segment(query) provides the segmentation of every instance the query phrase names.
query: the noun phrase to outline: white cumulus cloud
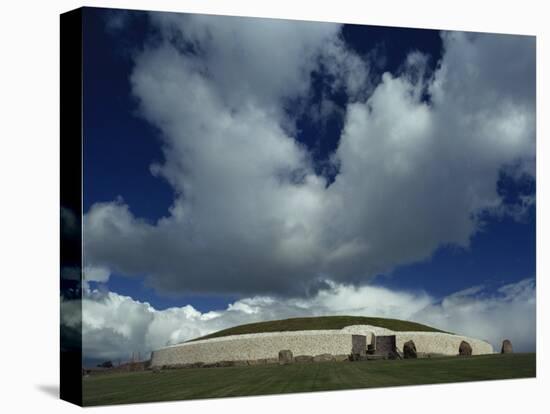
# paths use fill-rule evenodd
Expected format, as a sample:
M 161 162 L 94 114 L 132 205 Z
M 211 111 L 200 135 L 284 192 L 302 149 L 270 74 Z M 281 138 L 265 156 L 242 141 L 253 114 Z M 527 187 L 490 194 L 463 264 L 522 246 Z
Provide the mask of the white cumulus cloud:
M 497 191 L 498 172 L 510 165 L 520 165 L 530 175 L 535 155 L 534 38 L 502 35 L 443 33 L 444 54 L 435 72 L 426 71 L 426 57 L 416 52 L 410 55 L 399 74 L 384 74 L 377 85 L 370 85 L 368 64 L 346 47 L 339 36 L 340 25 L 297 22 L 158 14 L 153 18 L 160 29 L 161 40 L 137 55 L 131 79 L 132 91 L 140 102 L 141 115 L 161 131 L 164 161 L 151 167 L 151 172 L 170 183 L 175 198 L 166 216 L 153 223 L 134 216 L 123 200 L 94 204 L 84 218 L 84 245 L 87 264 L 125 275 L 145 275 L 152 286 L 162 292 L 300 295 L 319 286 L 326 279 L 345 284 L 364 282 L 372 275 L 390 271 L 397 266 L 426 259 L 439 247 L 448 244 L 466 247 L 480 226 L 479 214 L 487 210 L 502 213 L 502 201 Z M 339 170 L 333 183 L 316 173 L 310 152 L 296 140 L 294 117 L 283 109 L 289 100 L 307 96 L 311 88 L 309 74 L 323 62 L 336 75 L 349 94 L 342 135 L 330 162 Z

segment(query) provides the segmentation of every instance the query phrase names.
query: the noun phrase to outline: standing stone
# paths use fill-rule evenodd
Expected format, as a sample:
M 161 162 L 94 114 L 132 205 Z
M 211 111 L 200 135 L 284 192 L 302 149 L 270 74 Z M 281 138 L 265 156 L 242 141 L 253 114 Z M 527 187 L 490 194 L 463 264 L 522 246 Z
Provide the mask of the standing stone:
M 416 359 L 417 357 L 417 352 L 415 344 L 412 340 L 408 340 L 403 346 L 403 355 L 405 359 Z
M 459 346 L 459 355 L 462 356 L 471 356 L 472 354 L 472 350 L 471 346 L 468 342 L 464 341 L 462 341 Z
M 366 336 L 364 335 L 352 335 L 352 351 L 351 353 L 355 355 L 365 355 L 366 353 L 367 345 L 366 340 Z
M 387 358 L 395 359 L 396 349 L 396 335 L 378 335 L 375 340 L 375 355 L 382 355 Z
M 278 356 L 278 361 L 280 365 L 289 364 L 293 363 L 293 355 L 291 351 L 289 350 L 280 350 Z
M 501 354 L 512 353 L 513 353 L 513 350 L 511 341 L 507 339 L 505 339 L 502 344 L 501 353 Z

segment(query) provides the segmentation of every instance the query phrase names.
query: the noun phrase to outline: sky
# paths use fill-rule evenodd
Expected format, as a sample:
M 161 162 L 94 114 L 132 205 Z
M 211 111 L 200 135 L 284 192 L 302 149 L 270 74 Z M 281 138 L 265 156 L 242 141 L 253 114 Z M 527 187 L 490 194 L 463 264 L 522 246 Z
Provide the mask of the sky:
M 83 217 L 84 253 L 83 346 L 86 359 L 127 359 L 134 351 L 145 355 L 154 349 L 242 323 L 298 316 L 346 314 L 409 319 L 449 331 L 489 340 L 498 351 L 503 338 L 511 339 L 516 350 L 535 351 L 535 37 L 282 20 L 85 8 L 84 17 L 84 118 Z M 63 304 L 68 310 L 76 303 L 67 299 Z

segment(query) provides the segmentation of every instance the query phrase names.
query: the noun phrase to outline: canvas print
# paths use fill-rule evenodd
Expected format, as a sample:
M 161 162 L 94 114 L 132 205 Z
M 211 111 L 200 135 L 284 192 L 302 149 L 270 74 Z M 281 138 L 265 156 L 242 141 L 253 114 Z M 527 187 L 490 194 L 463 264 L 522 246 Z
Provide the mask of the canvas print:
M 536 161 L 535 36 L 245 17 L 93 8 L 84 8 L 61 15 L 61 397 L 86 406 L 536 377 Z

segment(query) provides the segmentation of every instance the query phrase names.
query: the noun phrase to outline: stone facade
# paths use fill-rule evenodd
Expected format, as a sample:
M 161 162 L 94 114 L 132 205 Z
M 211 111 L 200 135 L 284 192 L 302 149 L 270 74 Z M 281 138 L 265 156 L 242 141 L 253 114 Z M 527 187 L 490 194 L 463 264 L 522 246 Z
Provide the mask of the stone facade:
M 414 342 L 419 355 L 429 354 L 434 355 L 441 355 L 454 356 L 458 355 L 459 346 L 462 341 L 468 342 L 472 348 L 472 355 L 490 354 L 494 353 L 492 345 L 485 341 L 478 339 L 462 336 L 444 333 L 426 332 L 396 332 L 397 348 L 402 353 L 404 343 L 410 340 Z
M 206 364 L 213 364 L 223 361 L 247 361 L 266 360 L 277 361 L 280 350 L 290 350 L 293 355 L 314 356 L 325 354 L 338 356 L 337 360 L 341 360 L 352 353 L 353 343 L 352 336 L 359 335 L 365 339 L 357 337 L 356 342 L 363 350 L 363 344 L 370 345 L 376 336 L 395 335 L 395 344 L 398 351 L 402 353 L 404 343 L 410 340 L 414 341 L 418 354 L 457 355 L 460 343 L 465 340 L 471 345 L 473 355 L 493 353 L 493 347 L 488 343 L 481 340 L 450 334 L 431 332 L 395 332 L 387 329 L 365 325 L 356 325 L 347 327 L 341 330 L 329 330 L 280 332 L 236 335 L 195 341 L 171 346 L 157 350 L 152 353 L 151 367 L 178 366 L 201 363 Z
M 352 346 L 351 335 L 335 330 L 328 330 L 324 331 L 303 331 L 237 335 L 190 342 L 172 346 L 152 352 L 152 366 L 159 366 L 198 362 L 213 363 L 224 360 L 241 360 L 245 361 L 261 359 L 278 358 L 279 350 L 290 350 L 293 355 L 309 355 L 313 356 L 323 354 L 337 355 L 350 353 Z

